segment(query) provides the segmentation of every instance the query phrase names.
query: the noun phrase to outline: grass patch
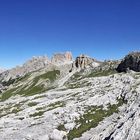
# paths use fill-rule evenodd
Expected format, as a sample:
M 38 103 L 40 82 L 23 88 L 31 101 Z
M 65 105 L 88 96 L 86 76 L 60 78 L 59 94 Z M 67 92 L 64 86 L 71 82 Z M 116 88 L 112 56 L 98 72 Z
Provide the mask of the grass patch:
M 40 111 L 36 112 L 33 114 L 28 115 L 31 117 L 38 117 L 42 116 L 45 112 L 46 111 Z
M 17 95 L 30 96 L 42 93 L 46 91 L 55 88 L 53 87 L 49 87 L 45 88 L 44 85 L 37 85 L 37 84 L 41 78 L 42 79 L 47 80 L 47 79 L 51 82 L 52 82 L 56 79 L 59 74 L 60 76 L 60 71 L 58 70 L 53 70 L 38 76 L 33 79 L 33 82 L 31 86 L 27 89 L 27 85 L 25 85 L 25 86 L 21 88 L 19 87 L 10 89 L 1 94 L 0 99 L 2 101 L 4 101 L 8 99 L 12 96 Z M 15 82 L 15 81 L 17 82 L 22 81 L 20 82 L 27 80 L 29 78 L 30 74 L 25 75 L 24 77 L 20 78 L 17 79 L 13 81 L 14 80 L 10 80 L 8 83 L 4 83 L 8 85 Z
M 84 79 L 84 78 L 99 77 L 112 75 L 118 72 L 115 70 L 104 70 L 106 71 L 98 70 L 100 71 L 95 71 L 88 73 L 90 74 L 84 73 L 83 72 L 83 71 L 78 72 L 73 75 L 69 80 L 69 81 L 65 83 L 66 86 L 71 89 L 80 88 L 86 86 L 91 86 L 91 82 L 90 84 L 87 80 L 85 83 L 85 80 L 82 84 L 80 80 Z
M 35 96 L 34 100 L 46 97 L 46 95 L 41 95 L 36 97 Z
M 26 90 L 26 86 L 22 88 L 19 87 L 10 89 L 1 94 L 0 99 L 1 102 L 6 100 L 13 96 L 17 95 L 30 96 L 31 96 L 45 92 L 47 89 L 45 89 L 43 85 L 40 85 L 36 86 L 32 85 L 27 89 Z
M 22 111 L 22 105 L 27 101 L 23 101 L 19 103 L 14 105 L 12 111 L 10 112 L 16 114 L 21 111 Z
M 18 88 L 14 88 L 10 89 L 1 94 L 0 99 L 1 103 L 2 102 L 8 99 L 13 96 L 17 89 Z
M 79 120 L 76 120 L 77 127 L 78 126 L 80 127 L 76 128 L 75 128 L 68 133 L 68 140 L 73 140 L 74 138 L 78 138 L 82 136 L 83 133 L 91 129 L 92 128 L 96 127 L 99 123 L 100 122 L 106 117 L 110 116 L 114 113 L 117 113 L 118 111 L 118 107 L 122 105 L 124 102 L 122 99 L 118 100 L 118 104 L 112 105 L 108 105 L 108 109 L 104 111 L 102 106 L 98 107 L 94 106 L 88 107 L 83 116 L 81 116 Z
M 39 103 L 35 102 L 31 102 L 27 104 L 29 105 L 27 106 L 31 107 L 35 106 Z
M 47 107 L 50 107 L 46 110 L 49 111 L 55 109 L 59 107 L 64 107 L 64 102 L 62 102 L 58 101 L 58 102 L 51 104 Z
M 15 81 L 15 83 L 22 82 L 26 81 L 31 75 L 31 73 L 29 73 L 27 74 L 22 77 L 17 78 Z
M 18 107 L 11 110 L 13 111 L 11 113 L 17 114 L 17 113 L 21 111 L 22 110 Z
M 55 79 L 56 81 L 57 76 L 60 75 L 60 71 L 58 70 L 52 70 L 54 71 L 50 71 L 48 72 L 43 74 L 36 77 L 35 76 L 34 83 L 35 84 L 41 79 L 47 79 L 51 81 L 52 83 Z
M 70 84 L 66 86 L 70 89 L 81 88 L 82 86 L 82 85 L 78 83 L 73 83 L 75 84 Z
M 42 106 L 44 107 L 39 107 L 35 109 L 39 111 L 41 110 L 45 110 L 46 108 L 46 106 Z
M 7 115 L 11 113 L 11 111 L 10 113 L 11 105 L 8 105 L 5 107 L 0 108 L 0 118 Z
M 51 81 L 52 82 L 56 79 L 59 74 L 60 76 L 60 71 L 56 70 L 52 71 L 50 71 L 48 72 L 38 76 L 34 78 L 33 83 L 28 89 L 21 91 L 21 93 L 25 96 L 31 96 L 37 94 L 42 93 L 48 90 L 53 89 L 53 87 L 51 87 L 45 88 L 44 85 L 37 85 L 36 87 L 36 85 L 39 81 L 41 79 L 47 79 Z
M 117 71 L 113 70 L 108 70 L 104 71 L 92 72 L 91 72 L 87 77 L 91 78 L 89 77 L 98 77 L 107 76 L 117 73 Z
M 37 94 L 42 93 L 46 90 L 45 89 L 43 85 L 33 86 L 33 85 L 28 88 L 28 89 L 20 91 L 22 93 L 18 93 L 25 96 L 32 96 Z
M 67 87 L 68 88 L 73 89 L 77 88 L 81 88 L 91 86 L 91 85 L 92 84 L 87 81 L 81 81 L 83 82 L 80 81 L 78 82 L 70 83 L 66 85 Z
M 57 129 L 61 131 L 66 131 L 66 129 L 64 125 L 65 124 L 60 124 Z
M 16 114 L 21 111 L 22 111 L 22 108 L 23 102 L 20 102 L 20 103 L 12 105 L 13 104 L 7 104 L 7 106 L 5 107 L 0 108 L 0 118 L 7 115 L 12 114 Z

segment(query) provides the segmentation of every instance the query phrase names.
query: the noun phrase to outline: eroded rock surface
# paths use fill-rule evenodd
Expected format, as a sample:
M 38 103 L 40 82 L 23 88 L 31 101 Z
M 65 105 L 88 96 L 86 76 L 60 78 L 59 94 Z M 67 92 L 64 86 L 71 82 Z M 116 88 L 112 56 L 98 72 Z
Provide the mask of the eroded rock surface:
M 73 63 L 73 65 L 72 70 L 77 69 L 85 69 L 91 67 L 89 68 L 94 68 L 99 66 L 101 62 L 98 61 L 90 57 L 83 54 L 77 57 L 76 58 L 76 59 Z

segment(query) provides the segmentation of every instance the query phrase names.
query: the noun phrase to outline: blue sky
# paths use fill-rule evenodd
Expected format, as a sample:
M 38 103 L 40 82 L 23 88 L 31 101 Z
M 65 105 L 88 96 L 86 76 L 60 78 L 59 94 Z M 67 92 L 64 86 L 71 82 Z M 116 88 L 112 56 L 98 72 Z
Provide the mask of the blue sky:
M 0 0 L 0 67 L 12 68 L 16 65 L 21 64 L 33 56 L 46 55 L 50 56 L 56 52 L 72 51 L 73 55 L 76 56 L 83 53 L 96 58 L 100 60 L 109 59 L 119 59 L 129 52 L 135 50 L 140 50 L 140 0 Z

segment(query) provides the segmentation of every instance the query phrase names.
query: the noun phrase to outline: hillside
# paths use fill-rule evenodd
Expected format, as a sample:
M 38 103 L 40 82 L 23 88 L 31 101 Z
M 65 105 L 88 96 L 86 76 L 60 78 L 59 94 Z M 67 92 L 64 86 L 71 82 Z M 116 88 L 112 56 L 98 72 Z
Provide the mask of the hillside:
M 23 67 L 18 68 L 18 72 L 14 69 L 3 72 L 0 76 L 0 92 L 1 90 L 0 99 L 0 140 L 18 140 L 22 139 L 29 140 L 104 140 L 139 140 L 140 136 L 140 73 L 139 69 L 140 63 L 140 55 L 130 55 L 133 57 L 126 57 L 120 61 L 109 61 L 101 62 L 89 57 L 85 55 L 80 55 L 73 62 L 71 52 L 67 55 L 55 55 L 51 61 L 43 57 L 36 59 L 28 62 L 29 65 L 23 65 Z M 131 67 L 130 58 L 137 67 Z M 28 67 L 32 65 L 32 70 Z M 123 64 L 125 61 L 125 67 Z

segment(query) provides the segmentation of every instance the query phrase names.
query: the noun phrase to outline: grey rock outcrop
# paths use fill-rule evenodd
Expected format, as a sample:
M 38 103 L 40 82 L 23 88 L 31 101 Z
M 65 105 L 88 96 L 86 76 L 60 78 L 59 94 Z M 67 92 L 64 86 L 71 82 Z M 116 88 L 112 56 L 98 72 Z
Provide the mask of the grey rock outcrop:
M 90 57 L 83 54 L 79 56 L 78 56 L 73 64 L 73 69 L 76 68 L 84 69 L 88 67 L 95 67 L 99 66 L 99 62 L 92 58 L 90 58 Z
M 73 59 L 72 53 L 70 52 L 66 52 L 65 55 L 66 60 L 68 61 L 72 61 Z
M 125 57 L 122 61 L 117 68 L 117 71 L 120 72 L 127 72 L 128 70 L 132 70 L 138 72 L 140 72 L 140 52 L 133 52 L 131 53 L 126 56 Z
M 118 60 L 110 60 L 106 61 L 106 59 L 99 67 L 98 66 L 96 70 L 98 71 L 99 70 L 103 71 L 112 70 L 116 70 L 116 69 L 120 63 L 120 61 Z
M 76 62 L 75 63 L 77 68 L 84 68 L 88 65 L 92 64 L 94 60 L 91 58 L 89 58 L 89 57 L 82 54 L 81 56 L 80 54 L 80 56 L 76 58 Z

